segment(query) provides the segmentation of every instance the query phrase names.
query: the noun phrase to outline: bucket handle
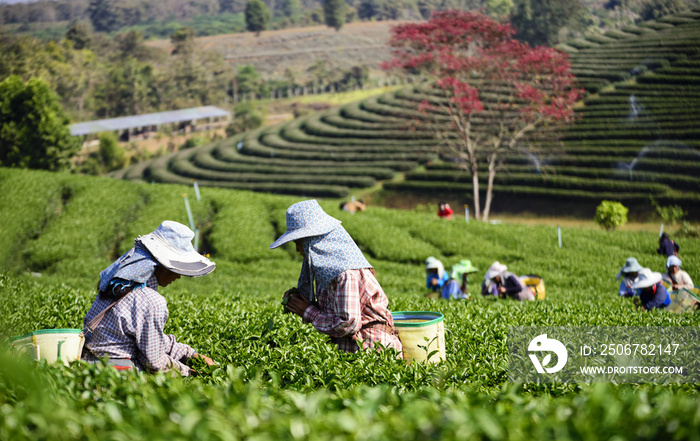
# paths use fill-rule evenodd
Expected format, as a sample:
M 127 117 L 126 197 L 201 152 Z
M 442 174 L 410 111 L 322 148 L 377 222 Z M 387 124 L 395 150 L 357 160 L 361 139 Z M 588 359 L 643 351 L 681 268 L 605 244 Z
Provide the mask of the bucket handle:
M 40 349 L 38 344 L 35 344 L 30 342 L 18 347 L 17 352 L 18 354 L 24 350 L 25 351 L 29 354 L 31 355 L 30 349 L 27 347 L 32 347 L 35 351 L 34 358 L 37 362 L 40 358 Z

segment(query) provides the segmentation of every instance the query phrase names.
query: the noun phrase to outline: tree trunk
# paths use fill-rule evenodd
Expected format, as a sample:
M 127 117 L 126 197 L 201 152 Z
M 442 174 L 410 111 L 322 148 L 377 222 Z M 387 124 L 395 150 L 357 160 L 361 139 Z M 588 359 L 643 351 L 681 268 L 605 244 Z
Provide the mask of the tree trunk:
M 472 170 L 473 188 L 474 212 L 475 219 L 480 221 L 480 206 L 479 191 L 478 172 L 474 169 Z
M 495 166 L 496 162 L 495 158 L 489 158 L 488 175 L 488 180 L 486 198 L 482 220 L 485 222 L 487 221 L 490 213 L 490 206 L 492 201 L 493 189 L 493 184 L 496 172 L 496 168 Z

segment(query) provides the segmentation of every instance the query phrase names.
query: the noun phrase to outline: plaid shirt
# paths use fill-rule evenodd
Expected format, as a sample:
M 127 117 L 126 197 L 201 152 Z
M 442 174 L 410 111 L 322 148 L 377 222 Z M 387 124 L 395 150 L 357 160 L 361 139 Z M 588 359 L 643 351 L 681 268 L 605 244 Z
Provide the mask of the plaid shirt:
M 97 357 L 109 356 L 110 358 L 129 359 L 141 370 L 166 371 L 175 370 L 184 375 L 190 375 L 190 369 L 179 360 L 190 358 L 194 355 L 195 350 L 186 344 L 177 343 L 174 336 L 164 334 L 164 327 L 169 315 L 166 299 L 157 292 L 157 279 L 153 276 L 146 282 L 146 286 L 133 289 L 112 308 L 104 316 L 101 322 L 92 333 L 84 329 L 86 337 L 85 346 L 89 351 L 85 359 L 95 361 Z M 97 315 L 114 301 L 99 294 L 84 319 L 85 327 Z
M 331 282 L 324 291 L 316 290 L 317 305 L 309 306 L 304 313 L 303 318 L 305 323 L 311 323 L 319 332 L 329 335 L 333 343 L 337 344 L 340 350 L 347 352 L 354 352 L 358 350 L 357 340 L 362 340 L 364 349 L 373 348 L 375 343 L 380 343 L 386 347 L 393 348 L 400 352 L 403 348 L 398 337 L 376 328 L 362 328 L 373 322 L 379 322 L 384 323 L 393 328 L 393 318 L 388 309 L 388 298 L 369 268 L 345 270 Z

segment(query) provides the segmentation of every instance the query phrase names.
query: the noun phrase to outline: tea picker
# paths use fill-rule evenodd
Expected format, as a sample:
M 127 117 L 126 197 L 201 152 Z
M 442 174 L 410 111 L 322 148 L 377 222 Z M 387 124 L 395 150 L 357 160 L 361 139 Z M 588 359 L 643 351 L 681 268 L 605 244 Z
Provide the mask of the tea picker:
M 192 369 L 185 364 L 189 359 L 200 358 L 208 365 L 216 364 L 210 358 L 199 354 L 190 346 L 177 342 L 174 336 L 164 334 L 164 326 L 169 314 L 166 299 L 157 291 L 159 286 L 165 287 L 182 276 L 201 277 L 215 270 L 215 263 L 195 251 L 191 243 L 194 233 L 184 225 L 173 221 L 164 221 L 156 230 L 149 234 L 137 237 L 132 248 L 101 272 L 97 297 L 85 317 L 83 330 L 67 330 L 66 335 L 73 338 L 55 338 L 59 330 L 43 330 L 17 339 L 25 350 L 33 351 L 34 358 L 53 361 L 59 358 L 66 363 L 79 357 L 89 362 L 96 363 L 108 357 L 107 363 L 121 370 L 174 371 L 186 376 L 192 374 Z M 69 347 L 70 353 L 65 352 Z
M 468 275 L 480 271 L 475 267 L 473 266 L 470 260 L 462 260 L 453 266 L 450 274 L 450 278 L 444 285 L 441 292 L 442 298 L 448 300 L 453 299 L 457 300 L 462 299 L 469 299 L 468 288 Z
M 394 327 L 392 316 L 388 309 L 388 299 L 377 280 L 373 269 L 353 240 L 338 220 L 325 213 L 316 200 L 308 200 L 291 205 L 286 212 L 287 231 L 269 247 L 273 249 L 293 241 L 299 254 L 304 258 L 297 286 L 285 292 L 283 302 L 285 310 L 300 316 L 304 323 L 309 323 L 318 331 L 329 336 L 331 342 L 344 352 L 356 352 L 361 347 L 365 349 L 379 349 L 376 343 L 399 352 L 403 349 Z

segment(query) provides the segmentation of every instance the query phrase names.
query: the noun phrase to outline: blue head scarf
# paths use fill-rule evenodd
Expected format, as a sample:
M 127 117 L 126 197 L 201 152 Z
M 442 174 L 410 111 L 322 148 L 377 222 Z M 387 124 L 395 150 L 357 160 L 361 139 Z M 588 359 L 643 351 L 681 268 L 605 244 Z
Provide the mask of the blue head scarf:
M 313 300 L 313 280 L 315 279 L 317 287 L 321 291 L 325 290 L 332 280 L 345 271 L 351 269 L 371 268 L 371 266 L 346 230 L 340 224 L 331 231 L 323 235 L 308 237 L 301 239 L 306 257 L 303 264 L 297 287 L 300 293 L 309 299 Z
M 155 268 L 158 264 L 151 254 L 142 246 L 138 240 L 135 240 L 135 246 L 100 273 L 99 291 L 106 292 L 114 292 L 125 287 L 134 287 L 145 284 L 148 279 L 153 275 Z

